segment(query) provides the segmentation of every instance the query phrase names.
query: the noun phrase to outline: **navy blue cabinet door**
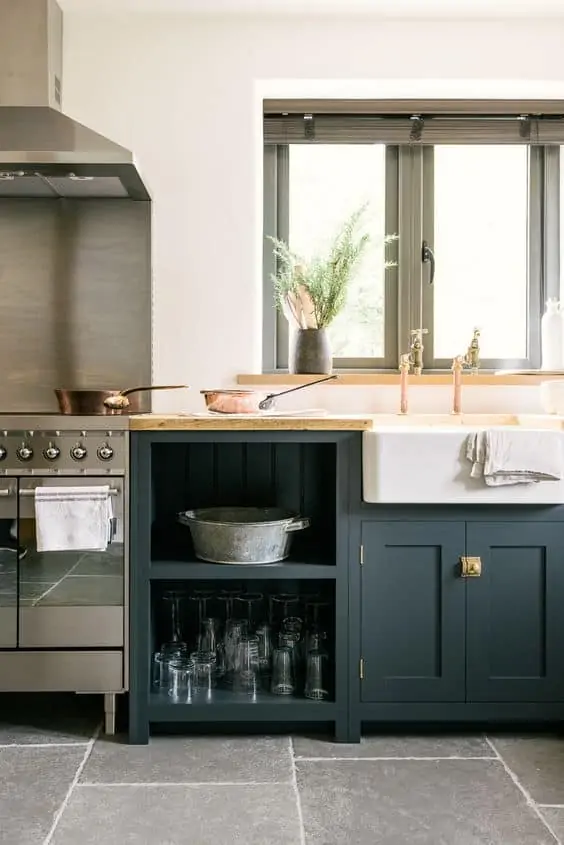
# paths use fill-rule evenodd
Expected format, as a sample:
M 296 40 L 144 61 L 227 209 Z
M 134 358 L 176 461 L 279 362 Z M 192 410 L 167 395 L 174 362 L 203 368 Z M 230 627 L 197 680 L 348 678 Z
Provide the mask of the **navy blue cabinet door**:
M 465 553 L 465 522 L 388 522 L 364 521 L 362 526 L 363 564 L 361 571 L 361 644 L 364 677 L 361 683 L 361 697 L 364 702 L 452 702 L 465 700 L 465 582 L 459 576 L 459 557 Z
M 467 526 L 467 555 L 481 558 L 481 575 L 467 579 L 467 701 L 472 702 L 500 701 L 509 702 L 564 702 L 564 528 L 561 524 L 536 522 L 475 523 L 469 522 Z

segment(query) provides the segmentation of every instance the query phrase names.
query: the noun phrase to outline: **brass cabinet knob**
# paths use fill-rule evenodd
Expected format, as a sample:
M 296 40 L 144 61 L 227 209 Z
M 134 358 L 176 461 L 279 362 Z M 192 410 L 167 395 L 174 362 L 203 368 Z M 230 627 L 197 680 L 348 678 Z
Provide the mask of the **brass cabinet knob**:
M 480 577 L 482 572 L 482 563 L 480 557 L 464 556 L 460 558 L 461 570 L 461 577 Z

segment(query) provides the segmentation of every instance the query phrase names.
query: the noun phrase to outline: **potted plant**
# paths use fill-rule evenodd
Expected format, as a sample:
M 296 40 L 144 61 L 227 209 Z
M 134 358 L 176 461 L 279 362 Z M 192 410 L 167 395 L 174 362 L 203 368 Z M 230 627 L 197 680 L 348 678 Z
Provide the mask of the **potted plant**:
M 308 261 L 293 253 L 285 241 L 272 237 L 278 272 L 273 276 L 276 304 L 294 330 L 290 336 L 289 373 L 310 374 L 323 374 L 332 372 L 332 353 L 327 328 L 345 306 L 349 286 L 358 269 L 369 240 L 369 235 L 360 231 L 365 205 L 349 217 L 335 236 L 326 255 L 316 256 Z

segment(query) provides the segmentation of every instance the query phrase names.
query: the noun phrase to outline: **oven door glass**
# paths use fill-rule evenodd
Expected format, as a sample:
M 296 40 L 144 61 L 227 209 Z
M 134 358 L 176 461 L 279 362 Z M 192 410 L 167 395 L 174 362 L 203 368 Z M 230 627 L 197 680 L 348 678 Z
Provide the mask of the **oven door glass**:
M 25 555 L 19 561 L 19 646 L 25 648 L 80 647 L 84 648 L 123 647 L 125 618 L 124 611 L 125 574 L 124 533 L 124 478 L 49 478 L 19 479 L 19 495 L 18 542 Z M 36 544 L 35 491 L 38 486 L 61 487 L 109 485 L 111 490 L 114 519 L 112 537 L 106 551 L 65 551 L 37 552 Z
M 15 479 L 2 479 L 0 483 L 0 648 L 14 648 L 17 644 L 17 599 L 18 581 L 17 576 L 18 564 L 16 523 L 17 515 L 17 483 Z

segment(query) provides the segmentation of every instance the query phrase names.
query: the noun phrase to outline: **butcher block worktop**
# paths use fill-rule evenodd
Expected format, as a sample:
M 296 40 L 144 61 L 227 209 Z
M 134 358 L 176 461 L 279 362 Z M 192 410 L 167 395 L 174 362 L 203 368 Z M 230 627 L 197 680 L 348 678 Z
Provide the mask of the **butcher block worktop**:
M 181 414 L 145 414 L 130 416 L 130 430 L 160 431 L 197 430 L 245 430 L 260 431 L 269 430 L 273 431 L 294 430 L 322 431 L 335 430 L 361 431 L 371 429 L 373 425 L 373 415 L 344 415 L 336 414 L 300 416 L 295 414 L 284 416 L 224 415 L 212 416 Z

